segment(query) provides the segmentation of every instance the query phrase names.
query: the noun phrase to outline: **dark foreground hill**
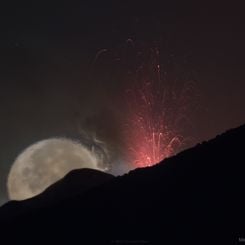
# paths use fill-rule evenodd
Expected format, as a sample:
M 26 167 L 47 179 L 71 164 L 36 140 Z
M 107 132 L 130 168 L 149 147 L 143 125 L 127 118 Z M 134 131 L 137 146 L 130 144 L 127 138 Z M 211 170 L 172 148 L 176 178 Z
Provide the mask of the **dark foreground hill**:
M 187 150 L 152 167 L 137 169 L 124 176 L 115 178 L 103 184 L 59 202 L 53 205 L 48 205 L 44 207 L 32 208 L 16 216 L 11 213 L 19 213 L 15 210 L 21 209 L 22 202 L 15 204 L 14 212 L 10 205 L 5 205 L 2 209 L 2 215 L 0 219 L 1 228 L 0 241 L 7 241 L 3 244 L 150 244 L 240 244 L 245 240 L 245 203 L 244 199 L 245 177 L 245 155 L 244 151 L 245 125 L 225 133 L 208 142 L 204 142 L 191 149 Z
M 63 178 L 50 186 L 41 194 L 29 199 L 21 201 L 11 201 L 4 205 L 0 209 L 0 218 L 9 220 L 10 218 L 13 219 L 14 217 L 30 211 L 30 209 L 36 209 L 43 208 L 55 205 L 60 202 L 78 195 L 83 193 L 96 186 L 100 185 L 109 181 L 115 177 L 110 174 L 93 169 L 83 168 L 85 169 L 75 169 L 70 172 Z

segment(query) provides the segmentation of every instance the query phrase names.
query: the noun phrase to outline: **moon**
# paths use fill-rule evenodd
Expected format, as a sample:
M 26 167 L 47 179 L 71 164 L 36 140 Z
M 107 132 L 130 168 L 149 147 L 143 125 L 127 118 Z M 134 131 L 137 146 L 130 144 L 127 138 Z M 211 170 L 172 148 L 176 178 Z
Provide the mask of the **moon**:
M 7 188 L 10 201 L 11 200 L 22 200 L 30 198 L 44 191 L 49 186 L 63 177 L 69 172 L 74 169 L 83 168 L 91 168 L 105 171 L 99 165 L 99 161 L 94 153 L 81 144 L 72 140 L 61 138 L 52 138 L 50 139 L 42 140 L 30 146 L 19 155 L 14 162 L 10 170 L 7 182 Z

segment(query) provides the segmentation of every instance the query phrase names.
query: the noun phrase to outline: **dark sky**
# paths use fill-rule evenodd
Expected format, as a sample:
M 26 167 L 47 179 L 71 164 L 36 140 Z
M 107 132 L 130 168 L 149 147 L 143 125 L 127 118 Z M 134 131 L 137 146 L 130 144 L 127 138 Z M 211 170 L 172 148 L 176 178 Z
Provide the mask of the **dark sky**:
M 1 152 L 0 157 L 0 202 L 6 199 L 6 189 L 5 184 L 8 171 L 16 156 L 29 145 L 43 139 L 60 136 L 79 138 L 78 125 L 91 128 L 114 146 L 119 144 L 120 133 L 117 126 L 118 120 L 115 102 L 127 85 L 126 81 L 128 66 L 124 64 L 115 65 L 114 58 L 124 52 L 125 41 L 130 38 L 137 44 L 135 50 L 144 43 L 146 47 L 159 46 L 162 56 L 173 57 L 172 62 L 179 65 L 181 73 L 189 74 L 195 82 L 199 92 L 198 104 L 201 109 L 193 113 L 193 131 L 189 133 L 196 139 L 194 143 L 208 139 L 229 128 L 237 126 L 245 122 L 244 70 L 245 40 L 243 13 L 243 5 L 208 4 L 203 2 L 188 4 L 183 1 L 161 1 L 161 4 L 153 1 L 98 1 L 48 1 L 34 1 L 30 2 L 18 1 L 10 1 L 0 6 L 0 79 L 1 83 L 0 96 L 0 110 L 1 114 L 0 127 Z M 96 55 L 102 48 L 108 51 L 95 61 Z M 128 65 L 132 63 L 130 59 Z

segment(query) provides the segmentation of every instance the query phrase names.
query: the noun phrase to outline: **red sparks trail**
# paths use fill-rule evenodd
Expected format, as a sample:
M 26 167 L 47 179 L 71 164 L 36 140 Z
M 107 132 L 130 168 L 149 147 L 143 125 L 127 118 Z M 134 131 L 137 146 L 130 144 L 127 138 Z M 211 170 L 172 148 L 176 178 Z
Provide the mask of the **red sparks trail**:
M 174 130 L 170 128 L 168 116 L 164 107 L 166 103 L 164 100 L 164 94 L 156 93 L 152 92 L 152 83 L 145 83 L 139 91 L 128 91 L 129 107 L 129 111 L 127 129 L 127 138 L 130 139 L 127 144 L 129 155 L 131 159 L 137 167 L 149 166 L 159 162 L 165 158 L 168 157 L 174 153 L 175 149 L 181 142 L 181 136 Z
M 184 138 L 181 134 L 180 127 L 181 122 L 185 116 L 188 99 L 186 93 L 188 89 L 185 88 L 178 92 L 166 84 L 166 82 L 162 81 L 160 75 L 160 66 L 157 64 L 155 71 L 156 77 L 151 79 L 140 79 L 134 87 L 128 90 L 126 94 L 127 100 L 127 116 L 124 133 L 124 137 L 126 141 L 127 154 L 131 162 L 133 162 L 135 167 L 151 166 L 176 153 L 179 148 L 184 144 Z

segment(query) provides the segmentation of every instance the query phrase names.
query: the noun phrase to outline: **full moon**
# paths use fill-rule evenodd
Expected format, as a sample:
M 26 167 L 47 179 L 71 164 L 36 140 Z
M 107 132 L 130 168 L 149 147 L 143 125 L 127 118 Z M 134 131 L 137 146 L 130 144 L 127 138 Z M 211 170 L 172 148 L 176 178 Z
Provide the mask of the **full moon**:
M 84 146 L 74 141 L 63 138 L 53 138 L 51 139 L 43 140 L 32 145 L 25 150 L 17 157 L 10 170 L 7 182 L 7 187 L 10 200 L 21 200 L 30 198 L 44 191 L 47 187 L 63 177 L 69 172 L 74 169 L 85 168 L 90 168 L 102 170 L 106 170 L 98 166 L 99 162 L 95 154 Z

